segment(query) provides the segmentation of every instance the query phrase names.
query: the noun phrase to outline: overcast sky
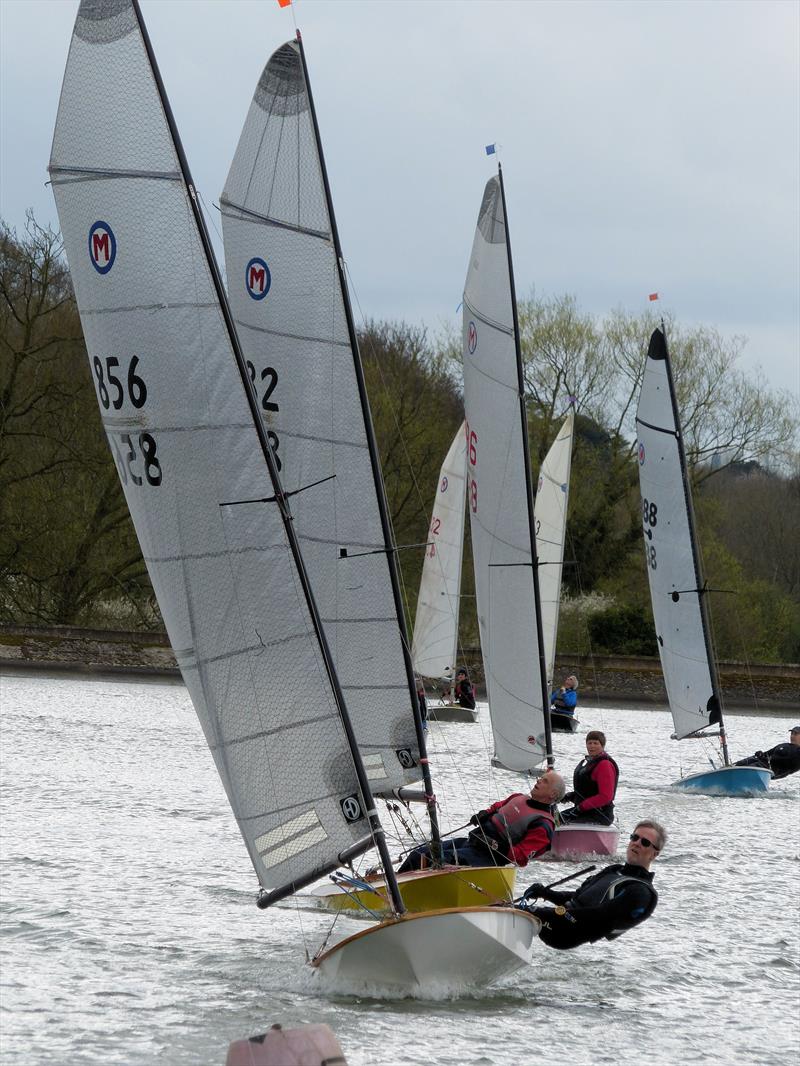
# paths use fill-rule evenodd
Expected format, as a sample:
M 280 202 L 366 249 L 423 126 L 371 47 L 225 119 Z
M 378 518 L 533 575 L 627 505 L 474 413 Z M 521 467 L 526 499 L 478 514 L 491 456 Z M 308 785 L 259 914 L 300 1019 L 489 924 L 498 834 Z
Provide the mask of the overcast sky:
M 357 314 L 425 323 L 434 333 L 447 321 L 455 325 L 482 189 L 496 165 L 483 149 L 491 141 L 501 145 L 518 294 L 572 292 L 583 309 L 602 315 L 616 306 L 641 311 L 654 290 L 682 322 L 715 325 L 723 334 L 749 337 L 741 367 L 752 372 L 760 364 L 771 386 L 800 393 L 800 6 L 796 0 L 632 0 L 559 0 L 298 0 L 293 12 L 303 33 L 343 247 L 354 286 Z M 294 34 L 292 9 L 281 9 L 276 0 L 140 0 L 197 187 L 209 205 L 217 202 L 257 80 L 270 52 Z M 45 170 L 77 0 L 0 0 L 1 82 L 0 215 L 21 230 L 27 206 L 41 222 L 58 222 Z

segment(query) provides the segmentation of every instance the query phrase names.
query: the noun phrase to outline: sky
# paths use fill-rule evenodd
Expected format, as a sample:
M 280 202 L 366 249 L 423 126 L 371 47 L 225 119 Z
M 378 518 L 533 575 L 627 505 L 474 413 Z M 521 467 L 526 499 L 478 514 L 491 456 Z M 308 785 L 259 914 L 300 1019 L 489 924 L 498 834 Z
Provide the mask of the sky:
M 714 325 L 727 338 L 748 337 L 740 368 L 800 397 L 800 3 L 796 0 L 388 0 L 299 0 L 282 10 L 276 0 L 139 0 L 195 181 L 218 228 L 217 203 L 257 80 L 272 50 L 294 35 L 294 18 L 302 30 L 341 239 L 352 283 L 356 315 L 425 324 L 434 336 L 446 325 L 455 326 L 483 186 L 497 165 L 484 146 L 497 142 L 504 172 L 517 293 L 574 294 L 581 309 L 601 316 L 618 307 L 635 312 L 659 306 L 686 325 Z M 46 173 L 56 109 L 78 0 L 0 0 L 0 217 L 21 232 L 28 207 L 41 223 L 58 223 Z M 650 292 L 660 293 L 660 304 L 647 303 Z

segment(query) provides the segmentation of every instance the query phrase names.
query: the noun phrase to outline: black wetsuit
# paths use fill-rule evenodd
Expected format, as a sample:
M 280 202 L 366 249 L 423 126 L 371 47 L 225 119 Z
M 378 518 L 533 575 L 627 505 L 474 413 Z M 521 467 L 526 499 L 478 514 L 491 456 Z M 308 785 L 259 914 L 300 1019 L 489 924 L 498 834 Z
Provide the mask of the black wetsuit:
M 455 690 L 455 695 L 458 702 L 461 707 L 474 710 L 476 705 L 473 687 L 468 679 L 462 679 L 456 683 Z
M 613 939 L 647 919 L 651 915 L 657 904 L 657 893 L 652 886 L 653 874 L 642 867 L 626 863 L 612 865 L 587 880 L 574 892 L 539 889 L 537 897 L 565 907 L 565 914 L 559 915 L 552 907 L 538 906 L 534 898 L 523 900 L 517 906 L 533 914 L 543 922 L 540 937 L 547 945 L 559 949 L 568 949 L 603 938 Z
M 788 742 L 777 745 L 765 752 L 757 752 L 752 756 L 738 761 L 735 765 L 746 766 L 760 766 L 771 770 L 774 779 L 780 779 L 790 775 L 800 770 L 800 745 Z

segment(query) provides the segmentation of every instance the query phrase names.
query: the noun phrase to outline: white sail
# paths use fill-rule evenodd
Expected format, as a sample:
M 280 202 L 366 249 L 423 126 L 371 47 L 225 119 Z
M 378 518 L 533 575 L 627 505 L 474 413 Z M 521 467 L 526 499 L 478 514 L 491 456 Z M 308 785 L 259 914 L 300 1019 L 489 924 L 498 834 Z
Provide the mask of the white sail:
M 677 737 L 685 737 L 719 720 L 719 703 L 714 691 L 709 650 L 698 591 L 701 585 L 692 541 L 688 479 L 684 477 L 679 441 L 681 430 L 673 391 L 664 334 L 657 329 L 651 337 L 637 412 L 638 458 L 645 550 L 655 626 L 664 679 Z
M 464 536 L 466 470 L 466 448 L 465 427 L 462 423 L 451 445 L 440 471 L 429 530 L 417 605 L 412 651 L 414 670 L 423 677 L 455 679 L 461 578 Z
M 337 865 L 340 853 L 368 835 L 354 765 L 298 567 L 281 516 L 219 301 L 218 276 L 209 261 L 180 159 L 136 7 L 128 0 L 81 0 L 69 53 L 53 141 L 50 172 L 102 419 L 170 640 L 261 885 L 277 889 Z
M 574 411 L 570 409 L 542 464 L 538 481 L 534 512 L 539 573 L 539 584 L 544 655 L 547 669 L 547 688 L 552 689 L 556 648 L 567 515 L 574 426 Z
M 297 41 L 279 47 L 270 58 L 259 80 L 221 198 L 228 290 L 236 324 L 280 465 L 282 482 L 292 497 L 294 522 L 355 731 L 375 792 L 385 792 L 419 778 L 419 755 L 411 700 L 416 698 L 399 620 L 399 592 L 392 586 L 390 545 L 382 526 L 376 482 L 381 476 L 376 453 L 370 453 L 366 422 L 370 418 L 355 341 L 349 329 L 310 98 Z
M 547 750 L 532 560 L 530 509 L 532 503 L 526 468 L 521 417 L 515 322 L 505 218 L 499 177 L 487 182 L 480 210 L 463 296 L 463 361 L 467 451 L 467 505 L 470 515 L 478 616 L 496 759 L 510 769 L 524 771 L 540 763 Z

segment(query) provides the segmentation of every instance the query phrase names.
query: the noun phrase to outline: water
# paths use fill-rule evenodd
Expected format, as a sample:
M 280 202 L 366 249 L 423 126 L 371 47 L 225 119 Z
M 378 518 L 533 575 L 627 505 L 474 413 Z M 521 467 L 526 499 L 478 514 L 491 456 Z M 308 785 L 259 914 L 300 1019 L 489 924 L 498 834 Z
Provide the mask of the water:
M 603 728 L 622 770 L 618 807 L 623 835 L 648 814 L 666 825 L 672 838 L 654 867 L 661 902 L 652 920 L 618 940 L 560 953 L 538 946 L 534 965 L 506 985 L 456 1000 L 400 1000 L 326 995 L 303 960 L 306 947 L 313 952 L 330 928 L 330 917 L 294 900 L 262 913 L 254 906 L 256 881 L 185 690 L 179 685 L 12 676 L 0 678 L 2 713 L 2 1056 L 7 1064 L 223 1064 L 228 1043 L 279 1023 L 327 1022 L 335 1031 L 352 1066 L 398 1066 L 402 1064 L 514 1066 L 545 1057 L 579 1066 L 603 1063 L 784 1065 L 798 1056 L 798 1031 L 794 1019 L 800 985 L 800 844 L 798 826 L 800 775 L 775 784 L 767 797 L 748 800 L 687 796 L 667 790 L 683 756 L 685 770 L 707 766 L 707 743 L 669 741 L 670 723 L 666 711 L 581 710 L 582 728 Z M 479 725 L 433 724 L 430 741 L 444 827 L 460 826 L 472 811 L 519 788 L 519 778 L 487 768 L 485 711 Z M 785 740 L 792 717 L 732 716 L 729 721 L 734 758 Z M 539 862 L 518 875 L 518 885 L 563 876 L 581 865 Z M 559 767 L 571 770 L 584 750 L 582 735 L 557 735 Z M 362 927 L 353 919 L 339 919 L 334 935 Z

